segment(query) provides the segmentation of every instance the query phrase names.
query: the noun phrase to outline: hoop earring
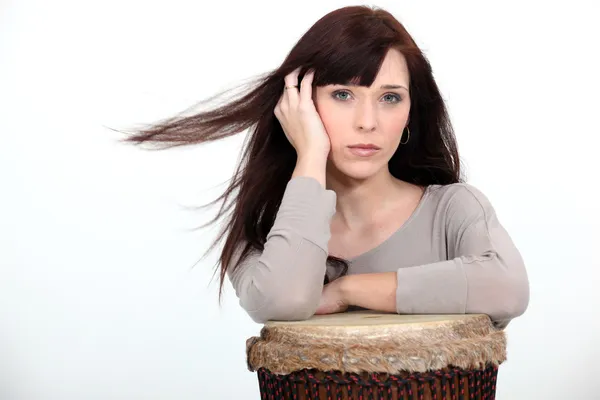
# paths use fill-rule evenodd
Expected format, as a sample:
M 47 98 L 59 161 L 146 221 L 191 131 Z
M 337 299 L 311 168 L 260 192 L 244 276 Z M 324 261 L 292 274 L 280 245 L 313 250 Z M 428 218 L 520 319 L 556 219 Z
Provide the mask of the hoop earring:
M 406 141 L 404 142 L 401 141 L 400 144 L 404 144 L 408 143 L 408 142 L 410 139 L 410 131 L 408 127 L 408 125 L 406 128 L 408 132 L 408 136 Z

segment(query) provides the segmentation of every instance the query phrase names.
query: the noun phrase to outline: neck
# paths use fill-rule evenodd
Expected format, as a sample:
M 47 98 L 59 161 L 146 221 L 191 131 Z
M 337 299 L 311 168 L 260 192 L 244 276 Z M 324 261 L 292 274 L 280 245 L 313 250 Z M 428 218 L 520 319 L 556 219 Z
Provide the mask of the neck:
M 364 180 L 356 180 L 339 173 L 331 172 L 327 174 L 327 188 L 336 192 L 337 201 L 336 206 L 336 214 L 334 218 L 342 229 L 359 230 L 376 220 L 378 215 L 385 215 L 390 208 L 397 206 L 398 200 L 402 192 L 407 192 L 408 184 L 393 177 L 387 168 L 383 168 L 380 172 Z

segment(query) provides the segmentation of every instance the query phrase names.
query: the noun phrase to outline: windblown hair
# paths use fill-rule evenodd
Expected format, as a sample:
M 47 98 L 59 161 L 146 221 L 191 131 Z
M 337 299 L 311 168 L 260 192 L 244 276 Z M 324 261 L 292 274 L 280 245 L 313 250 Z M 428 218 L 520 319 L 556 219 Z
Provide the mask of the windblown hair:
M 410 78 L 411 107 L 409 117 L 410 141 L 405 145 L 399 146 L 389 163 L 389 171 L 396 178 L 419 185 L 449 184 L 461 181 L 457 144 L 444 102 L 433 76 L 429 62 L 402 24 L 388 12 L 378 7 L 351 6 L 335 10 L 322 17 L 301 37 L 277 69 L 254 80 L 248 89 L 234 99 L 221 105 L 190 115 L 181 114 L 128 133 L 125 142 L 136 144 L 147 143 L 158 149 L 197 144 L 218 140 L 249 130 L 249 135 L 244 145 L 240 162 L 226 190 L 209 205 L 221 202 L 219 212 L 207 225 L 213 223 L 227 215 L 227 221 L 207 253 L 225 238 L 218 264 L 221 266 L 219 292 L 220 298 L 227 271 L 235 269 L 252 250 L 263 251 L 267 235 L 273 225 L 287 184 L 292 176 L 297 157 L 295 150 L 287 139 L 274 113 L 274 109 L 284 89 L 284 77 L 301 66 L 298 84 L 309 69 L 315 68 L 313 87 L 334 84 L 356 83 L 367 87 L 371 86 L 388 51 L 393 48 L 402 53 L 406 60 Z M 342 270 L 339 277 L 347 272 L 348 262 L 330 255 L 326 263 Z M 222 96 L 224 92 L 205 101 Z

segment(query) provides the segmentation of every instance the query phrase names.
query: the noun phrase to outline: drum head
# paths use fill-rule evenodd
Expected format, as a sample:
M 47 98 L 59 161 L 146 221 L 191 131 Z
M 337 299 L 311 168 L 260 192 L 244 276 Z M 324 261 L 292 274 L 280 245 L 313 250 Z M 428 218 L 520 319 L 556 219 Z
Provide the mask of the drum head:
M 306 321 L 270 321 L 265 324 L 259 337 L 250 338 L 247 342 L 248 367 L 252 372 L 263 367 L 278 375 L 309 368 L 325 371 L 334 370 L 344 372 L 381 372 L 394 374 L 402 371 L 425 372 L 451 366 L 461 368 L 479 368 L 491 364 L 498 365 L 506 359 L 506 342 L 504 331 L 495 328 L 487 315 L 468 314 L 464 315 L 404 315 L 359 311 L 325 315 L 316 315 Z

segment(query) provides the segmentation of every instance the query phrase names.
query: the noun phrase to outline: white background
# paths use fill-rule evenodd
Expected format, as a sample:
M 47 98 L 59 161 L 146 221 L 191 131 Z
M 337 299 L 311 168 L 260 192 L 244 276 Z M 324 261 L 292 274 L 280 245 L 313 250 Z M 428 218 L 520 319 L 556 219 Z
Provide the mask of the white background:
M 188 209 L 214 199 L 234 170 L 243 136 L 200 147 L 154 152 L 117 144 L 117 135 L 103 126 L 125 129 L 172 115 L 225 88 L 277 67 L 301 35 L 325 13 L 352 3 L 341 1 L 266 2 L 138 1 L 2 1 L 0 7 L 0 396 L 3 400 L 258 399 L 257 377 L 245 369 L 245 340 L 260 330 L 241 309 L 228 282 L 222 307 L 217 304 L 217 279 L 211 280 L 217 251 L 191 269 L 207 248 L 217 230 L 194 230 L 214 213 Z M 593 1 L 545 2 L 506 1 L 493 6 L 479 2 L 393 1 L 375 3 L 391 11 L 408 29 L 429 58 L 451 114 L 470 182 L 487 194 L 526 260 L 531 282 L 531 301 L 527 312 L 508 326 L 508 361 L 501 366 L 497 399 L 598 399 L 597 375 L 592 368 L 600 357 L 598 246 L 597 156 L 599 149 L 598 7 Z

